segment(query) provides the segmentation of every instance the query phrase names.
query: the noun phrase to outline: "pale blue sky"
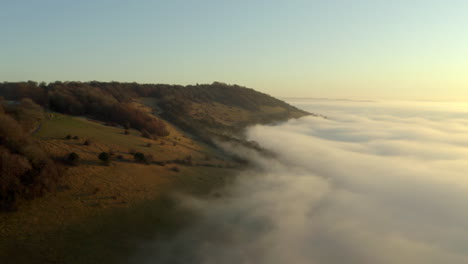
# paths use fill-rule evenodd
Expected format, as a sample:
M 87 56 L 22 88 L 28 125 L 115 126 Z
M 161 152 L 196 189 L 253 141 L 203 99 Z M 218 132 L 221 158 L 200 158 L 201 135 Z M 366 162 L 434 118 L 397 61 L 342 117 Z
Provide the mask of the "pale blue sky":
M 68 80 L 136 81 L 146 83 L 208 83 L 219 81 L 243 85 L 278 96 L 425 99 L 468 99 L 468 1 L 456 0 L 324 0 L 318 1 L 283 0 L 239 0 L 235 1 L 205 0 L 128 1 L 116 0 L 0 0 L 0 81 L 36 80 L 41 81 Z

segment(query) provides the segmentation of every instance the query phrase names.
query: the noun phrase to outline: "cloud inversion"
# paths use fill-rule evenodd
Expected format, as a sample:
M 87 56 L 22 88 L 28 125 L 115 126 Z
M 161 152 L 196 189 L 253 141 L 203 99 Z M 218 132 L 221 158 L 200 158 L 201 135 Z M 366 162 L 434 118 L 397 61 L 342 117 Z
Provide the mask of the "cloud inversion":
M 155 242 L 136 259 L 140 263 L 198 263 L 211 264 L 220 263 L 293 264 L 390 263 L 468 263 L 468 120 L 460 118 L 460 114 L 434 119 L 422 114 L 403 116 L 388 109 L 374 114 L 370 113 L 357 115 L 343 111 L 335 112 L 330 119 L 306 117 L 276 126 L 254 126 L 247 131 L 247 137 L 275 153 L 275 158 L 265 157 L 239 147 L 227 146 L 230 150 L 248 158 L 256 166 L 243 172 L 223 197 L 213 200 L 184 199 L 185 205 L 202 215 L 193 225 L 169 240 Z

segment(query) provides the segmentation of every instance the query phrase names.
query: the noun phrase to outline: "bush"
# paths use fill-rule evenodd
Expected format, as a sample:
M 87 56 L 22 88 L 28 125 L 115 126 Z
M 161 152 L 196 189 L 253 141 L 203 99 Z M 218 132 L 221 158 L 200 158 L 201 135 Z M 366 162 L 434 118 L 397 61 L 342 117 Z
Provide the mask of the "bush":
M 146 159 L 146 158 L 144 154 L 140 152 L 136 152 L 134 155 L 134 157 L 135 161 L 140 162 L 145 162 L 145 164 L 147 160 Z
M 174 166 L 174 168 L 173 166 L 170 170 L 175 172 L 179 172 L 180 171 L 179 168 Z
M 78 136 L 74 136 L 73 139 L 78 140 L 80 138 Z
M 78 165 L 80 158 L 78 154 L 74 152 L 72 152 L 67 155 L 66 160 L 69 164 L 74 166 Z
M 15 119 L 8 115 L 4 114 L 0 114 L 0 144 L 4 145 L 10 149 L 19 150 L 23 146 L 28 144 L 28 139 L 26 134 L 21 126 Z
M 12 153 L 7 149 L 1 146 L 0 147 L 0 177 L 0 211 L 12 211 L 16 209 L 16 205 L 17 199 L 18 194 L 23 191 L 24 185 L 23 187 L 20 180 L 22 175 L 23 175 L 32 169 L 31 165 L 26 158 L 20 155 Z
M 86 139 L 83 144 L 84 145 L 88 146 L 92 144 L 90 140 L 88 139 Z
M 69 133 L 65 138 L 65 139 L 70 140 L 72 137 Z
M 125 129 L 124 132 L 125 135 L 129 135 L 130 134 L 129 130 Z
M 98 156 L 98 157 L 102 162 L 103 164 L 108 165 L 109 165 L 110 161 L 110 155 L 106 152 L 101 152 Z
M 44 113 L 43 108 L 35 103 L 29 98 L 22 98 L 19 104 L 11 105 L 7 106 L 7 111 L 11 116 L 15 118 L 25 131 L 32 131 L 37 128 L 41 120 L 43 120 L 45 116 Z
M 152 147 L 152 143 L 147 143 L 146 146 L 147 147 L 149 148 Z
M 123 160 L 124 159 L 123 155 L 118 155 L 117 158 L 119 160 Z

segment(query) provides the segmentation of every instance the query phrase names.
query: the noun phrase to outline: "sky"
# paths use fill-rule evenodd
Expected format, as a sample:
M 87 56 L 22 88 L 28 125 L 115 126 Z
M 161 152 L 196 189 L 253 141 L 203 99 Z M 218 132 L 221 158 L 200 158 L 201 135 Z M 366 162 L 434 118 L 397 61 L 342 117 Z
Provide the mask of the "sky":
M 112 0 L 0 0 L 0 81 L 14 81 L 33 80 L 37 81 L 74 80 L 124 81 L 146 83 L 196 84 L 218 81 L 245 86 L 280 97 L 374 98 L 432 100 L 468 100 L 468 15 L 468 2 L 463 0 L 294 0 L 245 0 L 231 1 L 209 0 L 138 0 L 134 1 Z

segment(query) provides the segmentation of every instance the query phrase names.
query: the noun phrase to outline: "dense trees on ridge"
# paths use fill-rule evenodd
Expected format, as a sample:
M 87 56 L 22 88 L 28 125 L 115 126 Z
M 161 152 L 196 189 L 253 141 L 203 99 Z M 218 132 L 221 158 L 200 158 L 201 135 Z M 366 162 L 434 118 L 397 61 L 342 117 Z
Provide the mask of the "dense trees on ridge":
M 257 111 L 262 106 L 281 107 L 289 111 L 302 112 L 296 108 L 270 96 L 248 88 L 216 82 L 212 84 L 192 85 L 187 86 L 160 84 L 147 84 L 108 82 L 55 82 L 47 84 L 29 81 L 16 83 L 0 82 L 0 95 L 9 100 L 19 100 L 23 98 L 30 98 L 35 102 L 54 111 L 75 115 L 86 115 L 107 122 L 116 123 L 125 127 L 129 126 L 139 130 L 146 135 L 164 136 L 169 134 L 163 121 L 137 108 L 132 102 L 132 98 L 141 97 L 152 97 L 158 99 L 158 105 L 161 111 L 160 115 L 166 119 L 176 124 L 183 129 L 207 140 L 206 128 L 210 127 L 228 131 L 233 128 L 223 128 L 222 124 L 216 123 L 208 117 L 203 120 L 195 120 L 188 115 L 193 103 L 218 103 L 229 106 L 233 106 L 252 111 Z M 261 117 L 266 119 L 252 120 L 256 122 L 268 122 L 272 120 L 284 119 L 288 118 L 288 111 L 268 117 Z

